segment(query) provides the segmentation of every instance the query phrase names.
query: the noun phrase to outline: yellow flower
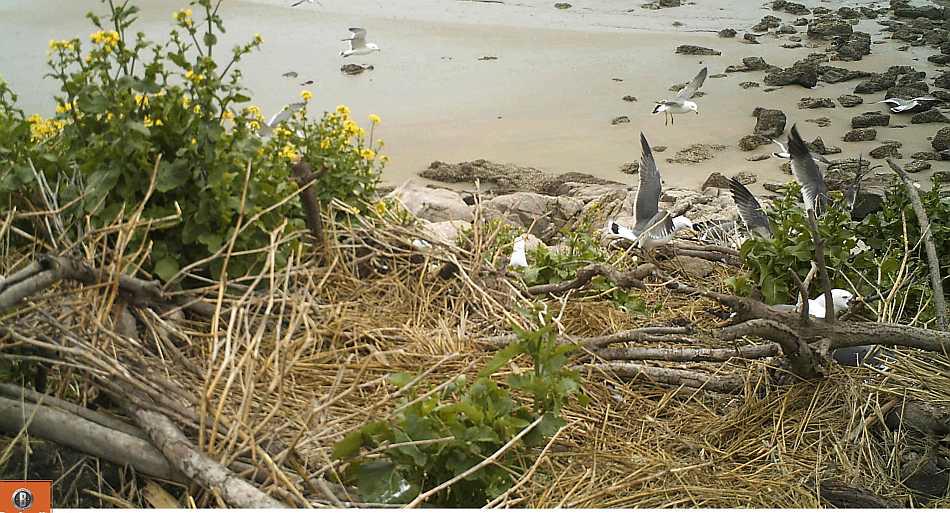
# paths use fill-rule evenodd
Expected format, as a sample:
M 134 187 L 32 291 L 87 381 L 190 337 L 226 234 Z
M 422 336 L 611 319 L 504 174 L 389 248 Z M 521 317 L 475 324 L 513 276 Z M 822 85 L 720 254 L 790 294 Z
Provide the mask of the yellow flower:
M 249 128 L 256 131 L 260 129 L 261 128 L 261 124 L 257 121 L 251 120 L 248 124 Z
M 324 150 L 329 149 L 331 145 L 331 141 L 328 139 L 322 139 L 320 142 L 320 148 Z
M 49 45 L 49 50 L 72 50 L 76 49 L 77 44 L 75 40 L 50 40 Z
M 254 38 L 254 43 L 257 44 L 261 44 L 263 43 L 263 39 L 259 33 L 255 33 Z
M 93 43 L 102 45 L 106 51 L 117 45 L 119 41 L 119 34 L 114 31 L 105 32 L 101 30 L 90 35 L 90 39 Z
M 367 148 L 360 151 L 360 156 L 366 160 L 370 160 L 374 159 L 375 155 L 376 155 L 374 151 L 370 149 Z
M 385 164 L 389 162 L 389 157 L 385 155 L 382 155 L 379 159 L 379 161 L 383 164 Z
M 136 95 L 135 94 L 134 99 L 136 106 L 142 107 L 146 107 L 149 105 L 148 101 L 148 97 L 144 95 Z
M 292 144 L 287 144 L 280 150 L 280 156 L 285 159 L 293 161 L 299 158 L 299 154 L 296 150 Z
M 72 102 L 68 102 L 64 104 L 57 104 L 56 108 L 55 109 L 56 113 L 65 113 L 71 111 L 74 107 Z
M 112 112 L 108 112 L 106 116 L 106 121 L 111 121 L 114 117 L 114 116 Z
M 349 119 L 344 125 L 344 132 L 349 135 L 355 135 L 359 133 L 360 127 L 356 123 Z
M 342 116 L 347 117 L 350 115 L 350 111 L 348 107 L 345 105 L 340 104 L 336 108 L 336 112 L 340 114 Z
M 301 98 L 305 101 L 308 101 L 312 99 L 313 95 L 310 91 L 306 90 L 302 90 L 300 94 Z
M 191 145 L 196 145 L 197 143 L 197 142 L 196 138 L 191 138 L 191 142 L 190 140 Z
M 259 107 L 255 105 L 250 105 L 252 106 L 245 107 L 244 112 L 246 116 L 252 119 L 260 120 L 263 119 L 262 111 Z
M 65 125 L 64 121 L 55 119 L 45 120 L 37 114 L 33 114 L 26 119 L 30 123 L 31 139 L 34 141 L 39 141 L 55 135 L 61 131 Z
M 370 114 L 369 117 L 370 122 L 375 125 L 375 124 L 379 124 L 381 123 L 381 119 L 378 115 L 374 114 Z
M 196 114 L 200 114 L 201 112 L 201 106 L 197 104 L 195 104 L 193 108 L 193 110 Z
M 235 117 L 233 112 L 229 110 L 225 110 L 222 114 L 222 118 L 226 120 L 231 120 Z
M 181 101 L 182 105 L 183 108 L 188 109 L 190 105 L 191 101 L 190 98 L 183 96 Z
M 184 75 L 185 79 L 197 84 L 204 80 L 205 77 L 201 74 L 196 74 L 193 70 L 189 69 Z
M 155 126 L 163 126 L 163 123 L 161 119 L 153 119 L 149 116 L 145 116 L 143 120 L 143 122 L 144 126 L 148 127 Z
M 193 22 L 191 19 L 192 15 L 192 9 L 183 9 L 173 13 L 173 18 L 177 21 L 187 26 L 191 26 Z
M 383 201 L 379 201 L 373 205 L 373 207 L 377 214 L 381 216 L 385 214 L 387 210 L 387 206 L 385 202 Z

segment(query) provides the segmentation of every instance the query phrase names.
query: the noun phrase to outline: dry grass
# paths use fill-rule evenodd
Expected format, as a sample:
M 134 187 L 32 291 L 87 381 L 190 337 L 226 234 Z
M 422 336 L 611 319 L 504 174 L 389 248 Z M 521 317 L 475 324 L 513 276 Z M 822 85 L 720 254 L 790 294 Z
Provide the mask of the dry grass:
M 299 253 L 283 271 L 274 267 L 274 246 L 265 249 L 271 264 L 259 275 L 208 285 L 202 295 L 218 309 L 212 320 L 132 306 L 138 325 L 138 339 L 120 336 L 114 318 L 119 298 L 113 286 L 79 288 L 63 283 L 0 319 L 17 337 L 3 341 L 4 354 L 31 346 L 43 358 L 58 362 L 50 379 L 55 395 L 85 405 L 105 391 L 142 404 L 154 404 L 178 422 L 192 441 L 221 462 L 241 461 L 264 471 L 261 488 L 291 505 L 329 506 L 329 499 L 299 479 L 303 471 L 335 482 L 338 463 L 331 458 L 332 444 L 367 421 L 389 417 L 410 395 L 385 379 L 394 372 L 416 375 L 420 390 L 431 390 L 464 374 L 472 378 L 492 355 L 477 339 L 509 332 L 512 323 L 521 321 L 514 307 L 527 303 L 521 284 L 495 268 L 507 255 L 493 254 L 491 234 L 478 224 L 464 249 L 438 245 L 420 253 L 409 242 L 424 235 L 391 212 L 363 220 L 369 229 L 329 221 L 330 241 L 319 266 Z M 826 380 L 779 387 L 765 383 L 770 362 L 735 359 L 723 365 L 691 364 L 706 371 L 739 374 L 746 380 L 745 394 L 732 396 L 625 381 L 592 369 L 583 378 L 588 406 L 571 405 L 564 414 L 569 423 L 543 450 L 534 451 L 524 466 L 531 470 L 495 505 L 513 507 L 819 507 L 815 482 L 830 476 L 906 503 L 909 495 L 899 479 L 900 455 L 906 441 L 875 422 L 887 400 L 908 398 L 948 404 L 948 360 L 932 355 L 900 353 L 886 374 L 836 368 Z M 580 336 L 596 336 L 636 327 L 691 323 L 708 346 L 730 347 L 712 336 L 719 307 L 708 300 L 682 297 L 659 286 L 640 292 L 651 312 L 638 315 L 623 313 L 602 297 L 547 301 L 564 332 Z M 103 269 L 136 269 L 148 248 L 110 251 L 102 233 L 90 233 L 74 247 Z M 127 481 L 121 487 L 88 492 L 109 505 L 148 505 L 162 497 L 147 480 Z M 201 490 L 168 487 L 181 505 L 218 506 L 221 499 Z M 0 273 L 8 274 L 32 258 L 5 248 Z M 456 276 L 444 280 L 436 275 L 448 263 L 458 268 Z M 721 282 L 727 271 L 699 282 L 700 287 Z M 274 243 L 301 235 L 276 233 Z M 343 492 L 340 501 L 356 502 Z

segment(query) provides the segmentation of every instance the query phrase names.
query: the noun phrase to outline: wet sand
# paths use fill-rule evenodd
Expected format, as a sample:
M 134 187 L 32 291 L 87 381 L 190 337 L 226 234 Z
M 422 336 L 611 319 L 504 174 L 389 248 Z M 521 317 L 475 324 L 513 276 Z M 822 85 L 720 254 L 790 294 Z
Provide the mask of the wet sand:
M 747 56 L 760 56 L 773 65 L 786 66 L 821 48 L 783 49 L 773 35 L 763 36 L 760 46 L 741 43 L 741 33 L 768 13 L 790 22 L 796 17 L 738 0 L 698 0 L 699 5 L 655 10 L 641 9 L 638 3 L 604 0 L 562 11 L 540 0 L 501 4 L 454 0 L 417 0 L 406 2 L 326 0 L 291 9 L 283 1 L 226 1 L 222 12 L 228 32 L 223 39 L 227 47 L 261 33 L 266 44 L 242 64 L 247 83 L 266 116 L 298 97 L 300 80 L 314 79 L 315 109 L 331 109 L 343 102 L 361 119 L 374 112 L 384 119 L 376 135 L 385 139 L 391 162 L 383 178 L 393 184 L 413 176 L 434 160 L 453 162 L 480 158 L 540 168 L 550 172 L 580 171 L 615 180 L 634 181 L 619 171 L 621 164 L 639 158 L 638 134 L 642 129 L 652 144 L 668 146 L 662 160 L 695 142 L 729 146 L 709 161 L 693 165 L 660 163 L 667 186 L 697 186 L 714 170 L 729 175 L 744 171 L 759 175 L 758 183 L 786 180 L 776 159 L 748 163 L 748 155 L 773 150 L 767 147 L 748 153 L 736 149 L 738 139 L 752 132 L 755 121 L 750 114 L 755 106 L 782 109 L 808 140 L 820 135 L 828 145 L 843 147 L 843 157 L 869 151 L 885 139 L 904 141 L 903 155 L 931 149 L 927 140 L 941 125 L 909 125 L 909 116 L 892 116 L 892 124 L 907 124 L 908 128 L 879 128 L 877 142 L 842 143 L 852 116 L 884 106 L 867 104 L 852 108 L 797 110 L 800 97 L 834 97 L 851 92 L 858 81 L 823 84 L 811 90 L 791 85 L 766 94 L 762 88 L 743 90 L 737 85 L 744 81 L 762 82 L 763 72 L 738 73 L 705 82 L 699 115 L 678 115 L 675 126 L 664 126 L 663 116 L 651 116 L 652 100 L 670 96 L 669 85 L 687 81 L 705 64 L 712 76 Z M 88 10 L 103 11 L 100 1 L 9 0 L 0 5 L 0 46 L 14 50 L 0 54 L 0 73 L 20 95 L 20 106 L 28 112 L 50 113 L 55 85 L 43 77 L 47 40 L 77 35 L 85 38 L 92 29 L 82 15 Z M 933 76 L 935 67 L 925 60 L 934 50 L 923 47 L 900 53 L 888 38 L 886 44 L 872 44 L 872 54 L 855 63 L 832 62 L 835 66 L 879 72 L 894 64 L 911 64 Z M 154 0 L 143 4 L 142 29 L 152 37 L 162 37 L 171 26 L 171 13 L 187 2 Z M 344 60 L 339 57 L 346 26 L 366 26 L 371 39 L 384 47 L 381 53 Z M 717 48 L 722 56 L 685 56 L 672 53 L 680 43 Z M 343 62 L 372 63 L 376 69 L 357 76 L 344 76 L 338 69 Z M 876 21 L 862 20 L 856 29 L 870 32 L 873 41 L 885 40 Z M 712 32 L 729 26 L 739 31 L 739 39 L 720 39 Z M 822 129 L 804 119 L 829 116 L 832 125 Z M 828 8 L 869 2 L 820 2 Z M 631 123 L 611 126 L 612 118 L 627 115 Z M 301 74 L 297 80 L 283 79 L 280 74 L 292 70 Z M 864 96 L 867 103 L 884 97 L 879 93 Z M 637 96 L 639 102 L 622 102 L 624 95 Z M 482 56 L 497 56 L 498 60 L 478 61 Z

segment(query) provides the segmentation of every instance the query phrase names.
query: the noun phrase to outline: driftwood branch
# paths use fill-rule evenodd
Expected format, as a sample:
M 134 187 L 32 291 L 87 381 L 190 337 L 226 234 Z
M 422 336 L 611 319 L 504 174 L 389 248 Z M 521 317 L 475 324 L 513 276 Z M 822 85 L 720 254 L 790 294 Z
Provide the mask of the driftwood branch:
M 272 498 L 234 474 L 230 470 L 194 448 L 185 436 L 169 418 L 159 413 L 129 406 L 129 412 L 146 432 L 153 443 L 169 461 L 173 462 L 182 473 L 197 484 L 218 494 L 230 506 L 240 508 L 266 508 L 271 509 L 286 508 L 286 505 Z
M 603 363 L 592 365 L 588 367 L 580 366 L 577 370 L 592 368 L 616 375 L 621 378 L 679 386 L 730 394 L 740 393 L 744 386 L 744 380 L 737 376 L 717 376 L 695 371 L 680 369 L 655 367 L 626 363 Z
M 299 189 L 299 195 L 305 215 L 305 221 L 307 226 L 314 238 L 319 251 L 322 251 L 324 243 L 324 231 L 322 219 L 320 202 L 315 193 L 313 183 L 315 177 L 309 165 L 305 162 L 301 160 L 293 165 L 293 174 Z
M 608 265 L 599 263 L 586 266 L 578 270 L 574 279 L 556 284 L 548 284 L 532 286 L 527 289 L 528 295 L 557 294 L 565 292 L 569 290 L 583 288 L 596 276 L 604 276 L 619 288 L 646 288 L 642 280 L 653 273 L 657 268 L 652 264 L 643 264 L 630 271 L 621 272 Z
M 942 286 L 939 261 L 933 241 L 929 219 L 918 193 L 909 176 L 894 160 L 888 157 L 887 162 L 890 167 L 901 179 L 907 191 L 912 205 L 919 222 L 929 266 L 930 275 L 934 294 L 934 304 L 939 325 L 942 330 L 948 330 L 946 304 Z
M 857 508 L 888 509 L 901 508 L 900 504 L 894 501 L 879 496 L 865 489 L 853 486 L 838 480 L 824 480 L 819 485 L 819 494 L 821 498 L 836 508 Z
M 0 397 L 0 430 L 9 433 L 18 433 L 25 425 L 30 435 L 121 465 L 129 465 L 138 471 L 148 475 L 172 481 L 186 482 L 184 475 L 172 466 L 166 458 L 147 441 L 120 430 L 112 429 L 89 420 L 90 415 L 79 416 L 56 408 L 28 403 L 23 401 Z
M 836 320 L 836 314 L 834 308 L 831 282 L 828 273 L 825 261 L 824 248 L 825 243 L 820 235 L 814 210 L 808 210 L 808 220 L 815 249 L 815 261 L 818 267 L 818 274 L 822 284 L 825 300 L 825 311 L 824 318 L 827 323 L 834 323 Z M 807 303 L 807 297 L 803 300 Z
M 683 337 L 691 331 L 684 327 L 646 327 L 622 331 L 608 335 L 583 338 L 559 335 L 556 341 L 560 344 L 575 344 L 590 349 L 596 349 L 617 343 L 632 342 L 663 342 L 696 343 L 696 340 Z M 479 340 L 480 343 L 496 348 L 502 348 L 517 340 L 517 335 L 511 334 Z
M 777 344 L 771 343 L 767 344 L 750 345 L 733 348 L 721 348 L 717 349 L 700 347 L 696 348 L 663 348 L 643 347 L 604 349 L 596 352 L 597 356 L 605 360 L 651 360 L 671 362 L 725 362 L 732 358 L 756 359 L 781 355 L 781 347 Z

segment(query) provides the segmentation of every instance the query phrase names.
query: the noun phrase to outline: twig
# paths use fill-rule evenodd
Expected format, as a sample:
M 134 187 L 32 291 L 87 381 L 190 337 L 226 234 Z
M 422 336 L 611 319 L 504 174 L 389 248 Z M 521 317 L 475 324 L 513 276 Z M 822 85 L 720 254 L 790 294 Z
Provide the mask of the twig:
M 574 421 L 563 426 L 552 436 L 530 468 L 524 474 L 518 481 L 502 494 L 497 497 L 480 509 L 490 509 L 496 506 L 502 502 L 531 478 L 543 460 L 544 457 L 559 436 L 564 430 L 573 425 L 576 421 Z
M 684 349 L 643 347 L 608 349 L 597 351 L 597 356 L 605 360 L 651 360 L 671 362 L 725 362 L 732 358 L 755 359 L 781 355 L 781 348 L 777 343 L 750 345 L 734 348 L 723 348 L 719 349 L 705 348 L 688 348 Z
M 435 487 L 426 492 L 421 494 L 408 504 L 406 508 L 415 508 L 436 494 L 449 487 L 497 460 L 501 455 L 509 449 L 543 420 L 544 416 L 539 416 L 537 419 L 520 431 L 517 435 L 487 458 L 465 471 Z
M 622 331 L 608 335 L 582 338 L 576 338 L 571 336 L 559 335 L 556 340 L 560 344 L 572 343 L 590 349 L 596 349 L 617 343 L 630 342 L 661 342 L 696 343 L 696 339 L 691 339 L 681 336 L 691 332 L 687 327 L 646 327 Z M 479 340 L 480 343 L 501 349 L 517 339 L 517 335 L 510 334 Z
M 825 315 L 824 320 L 830 324 L 836 323 L 836 314 L 834 310 L 833 298 L 831 290 L 831 283 L 829 278 L 824 256 L 824 241 L 821 237 L 818 228 L 816 216 L 814 210 L 808 210 L 808 219 L 815 248 L 815 260 L 818 266 L 820 279 L 824 290 L 825 304 Z
M 942 330 L 948 330 L 946 304 L 943 292 L 938 256 L 933 242 L 929 218 L 917 192 L 908 174 L 893 159 L 889 158 L 886 161 L 891 168 L 901 179 L 906 188 L 914 210 L 919 222 L 929 266 L 930 274 L 934 295 L 934 304 L 939 325 Z
M 596 276 L 603 276 L 610 280 L 616 286 L 622 288 L 644 288 L 643 279 L 653 273 L 657 268 L 652 264 L 643 264 L 630 271 L 621 272 L 608 265 L 599 263 L 586 266 L 576 271 L 575 279 L 555 284 L 546 284 L 529 287 L 526 292 L 531 295 L 554 294 L 562 293 L 568 290 L 581 288 L 585 286 Z
M 88 409 L 78 405 L 24 388 L 11 383 L 0 383 L 0 395 L 17 400 L 26 399 L 34 403 L 57 408 L 78 416 L 112 430 L 119 431 L 138 438 L 145 439 L 145 433 L 138 428 L 110 415 Z
M 305 219 L 307 226 L 314 238 L 318 249 L 318 253 L 323 252 L 324 242 L 324 231 L 321 213 L 321 208 L 320 203 L 314 192 L 314 176 L 310 167 L 305 161 L 301 160 L 293 165 L 293 174 L 299 188 L 299 192 L 302 206 L 306 217 Z
M 578 366 L 578 370 L 591 367 L 601 371 L 632 380 L 643 379 L 650 382 L 657 382 L 662 384 L 700 389 L 729 394 L 736 394 L 742 392 L 744 385 L 744 380 L 738 376 L 715 376 L 700 372 L 674 368 L 665 368 L 626 363 L 600 363 L 587 366 Z

